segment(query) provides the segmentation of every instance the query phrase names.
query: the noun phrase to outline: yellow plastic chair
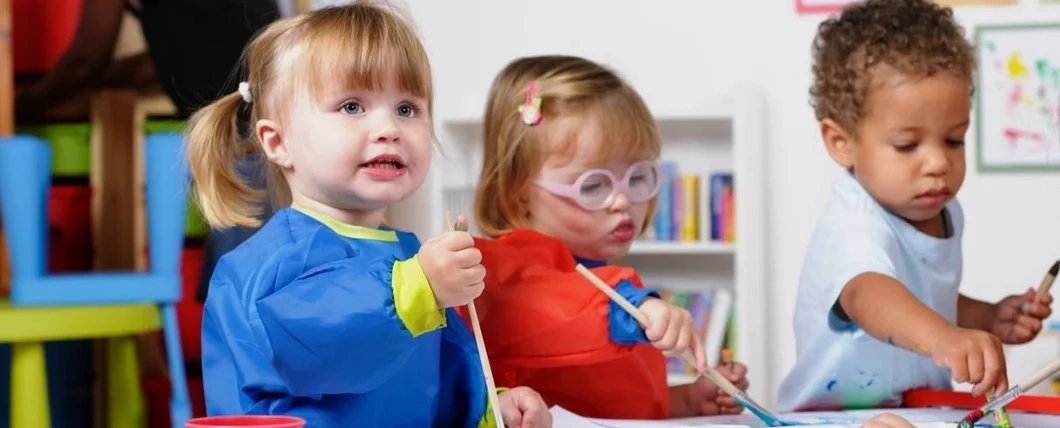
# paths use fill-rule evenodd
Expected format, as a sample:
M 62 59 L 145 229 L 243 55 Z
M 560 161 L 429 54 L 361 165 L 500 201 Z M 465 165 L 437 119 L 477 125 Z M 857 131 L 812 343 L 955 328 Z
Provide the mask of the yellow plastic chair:
M 109 428 L 140 428 L 146 426 L 146 417 L 140 385 L 135 335 L 160 330 L 162 326 L 158 305 L 145 304 L 133 305 L 62 307 L 20 307 L 12 305 L 10 301 L 1 301 L 0 306 L 0 342 L 11 343 L 11 427 L 51 427 L 43 342 L 81 339 L 106 338 L 108 401 L 107 417 Z

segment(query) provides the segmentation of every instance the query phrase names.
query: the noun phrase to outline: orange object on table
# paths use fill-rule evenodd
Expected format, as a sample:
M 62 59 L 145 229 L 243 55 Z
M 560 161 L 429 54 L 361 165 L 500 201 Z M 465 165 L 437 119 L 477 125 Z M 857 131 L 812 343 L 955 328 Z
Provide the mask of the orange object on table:
M 903 396 L 903 407 L 910 408 L 943 407 L 962 409 L 975 409 L 987 403 L 986 397 L 972 397 L 970 393 L 966 392 L 920 389 L 907 391 Z M 1016 411 L 1060 415 L 1060 396 L 1023 395 L 1004 407 L 1009 411 Z

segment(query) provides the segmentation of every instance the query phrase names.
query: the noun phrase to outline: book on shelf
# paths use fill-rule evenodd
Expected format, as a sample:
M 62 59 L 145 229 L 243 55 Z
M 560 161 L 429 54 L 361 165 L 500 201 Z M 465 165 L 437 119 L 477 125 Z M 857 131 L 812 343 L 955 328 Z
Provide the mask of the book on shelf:
M 732 349 L 735 342 L 735 332 L 732 326 L 732 312 L 733 298 L 732 294 L 728 289 L 720 288 L 704 291 L 691 292 L 687 291 L 668 291 L 664 288 L 656 288 L 661 293 L 661 298 L 674 305 L 688 310 L 691 314 L 705 348 L 708 365 L 715 366 L 719 363 L 722 349 L 727 348 Z M 680 357 L 667 357 L 667 368 L 670 373 L 695 374 L 695 369 L 684 362 Z
M 653 226 L 646 230 L 643 239 L 653 241 L 676 242 L 698 242 L 704 240 L 716 242 L 735 242 L 735 198 L 732 173 L 723 172 L 712 173 L 707 179 L 709 186 L 704 190 L 700 174 L 682 173 L 674 162 L 662 162 L 663 174 L 662 183 L 657 199 Z M 709 195 L 706 208 L 710 210 L 706 225 L 700 224 L 704 220 L 701 211 L 703 190 Z

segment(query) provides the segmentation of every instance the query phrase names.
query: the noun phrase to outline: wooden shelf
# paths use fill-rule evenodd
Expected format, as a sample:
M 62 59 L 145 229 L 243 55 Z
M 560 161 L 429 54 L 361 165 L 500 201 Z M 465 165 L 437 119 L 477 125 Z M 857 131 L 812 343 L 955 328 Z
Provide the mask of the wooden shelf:
M 733 254 L 736 250 L 735 244 L 730 242 L 677 242 L 655 241 L 636 241 L 631 248 L 630 255 L 680 255 Z

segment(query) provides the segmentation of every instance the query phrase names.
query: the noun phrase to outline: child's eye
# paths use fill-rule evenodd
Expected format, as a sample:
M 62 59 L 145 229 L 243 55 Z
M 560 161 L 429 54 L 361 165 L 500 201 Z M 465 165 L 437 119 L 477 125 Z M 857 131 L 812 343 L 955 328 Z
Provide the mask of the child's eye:
M 357 114 L 363 112 L 363 107 L 359 103 L 355 102 L 347 102 L 340 107 L 340 112 L 348 114 Z
M 953 147 L 957 147 L 962 146 L 965 144 L 964 140 L 950 139 L 946 139 L 946 144 Z
M 911 143 L 909 144 L 904 144 L 896 146 L 895 147 L 897 151 L 905 153 L 910 152 L 911 152 L 916 149 L 917 145 L 916 143 Z
M 583 183 L 580 188 L 580 192 L 583 194 L 591 194 L 600 191 L 603 187 L 603 183 Z
M 404 117 L 410 118 L 414 117 L 418 114 L 419 110 L 414 104 L 406 103 L 399 106 L 396 111 L 399 116 Z

